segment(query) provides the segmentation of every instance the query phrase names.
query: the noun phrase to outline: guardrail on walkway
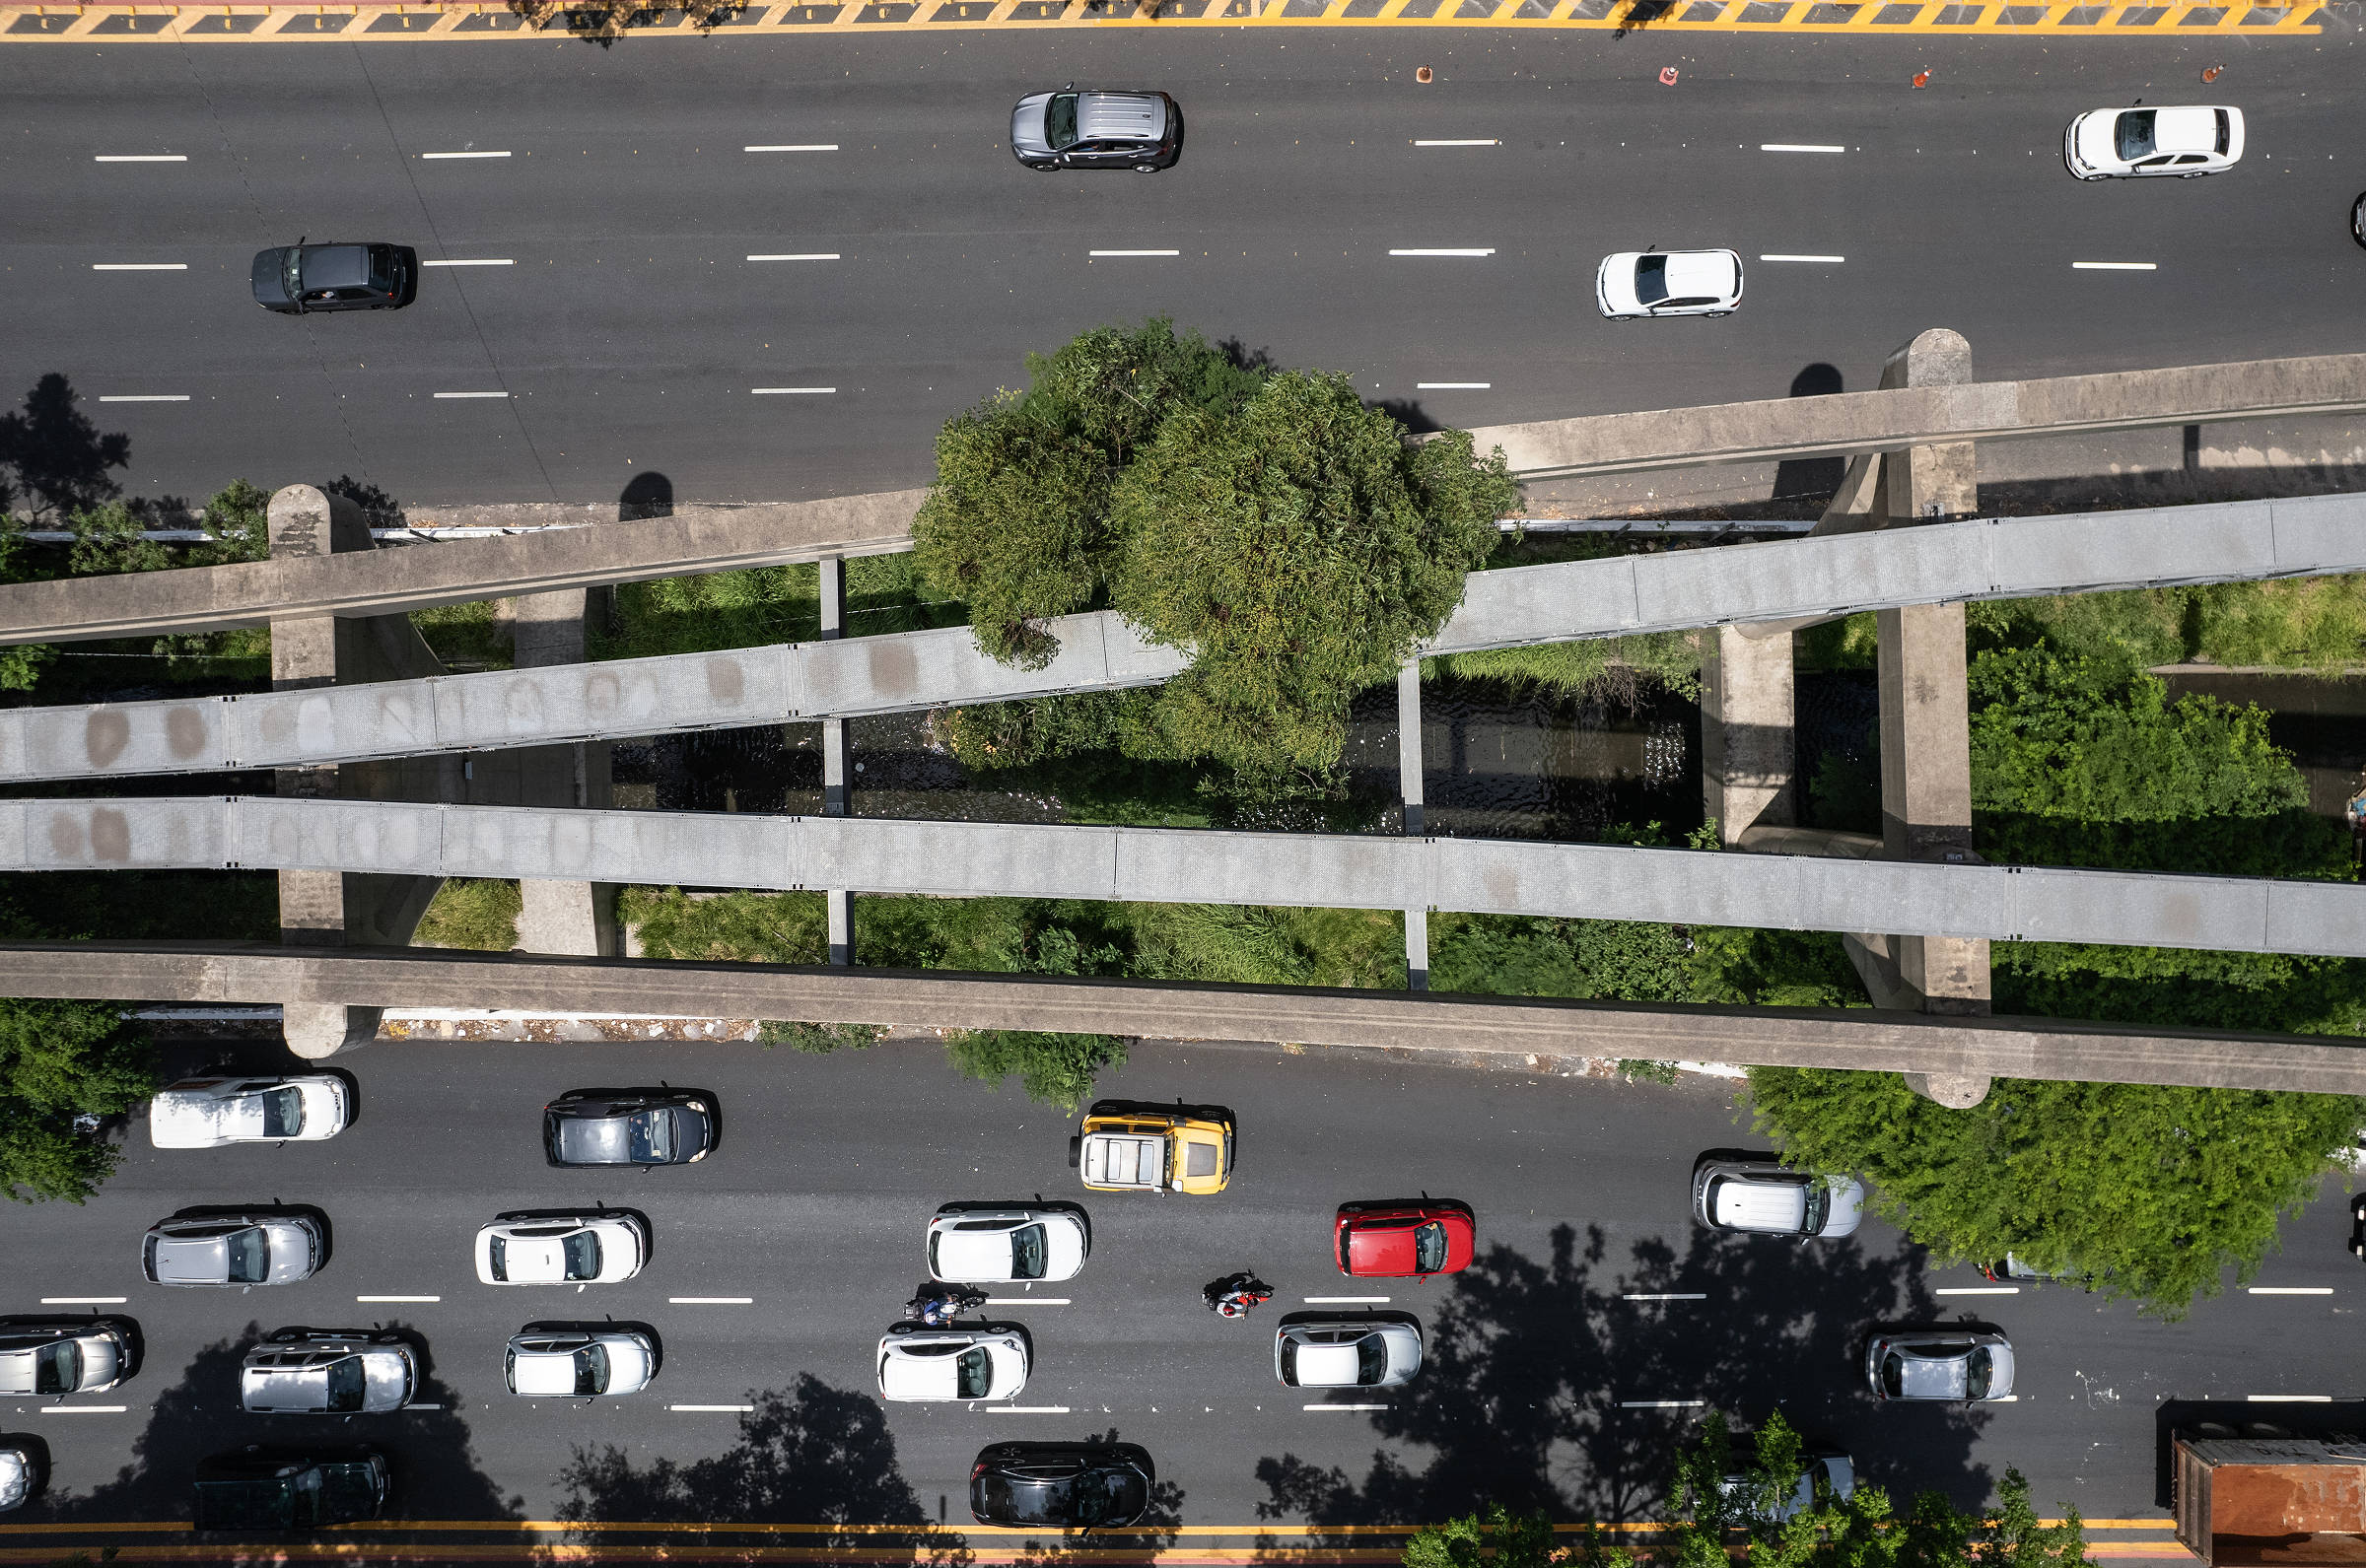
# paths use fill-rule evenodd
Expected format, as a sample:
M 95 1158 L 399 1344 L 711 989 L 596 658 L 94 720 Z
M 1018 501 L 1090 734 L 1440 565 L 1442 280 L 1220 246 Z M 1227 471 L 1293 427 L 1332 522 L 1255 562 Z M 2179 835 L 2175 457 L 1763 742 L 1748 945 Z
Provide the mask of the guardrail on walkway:
M 978 651 L 968 628 L 278 693 L 123 704 L 0 710 L 0 781 L 23 782 L 280 767 L 767 723 L 1157 684 L 1187 667 L 1179 651 L 1147 644 L 1118 616 L 1105 612 L 1053 622 L 1062 651 L 1043 671 L 1012 670 Z M 1953 523 L 1501 570 L 1468 578 L 1464 602 L 1427 650 L 1446 652 L 1939 601 L 2366 571 L 2366 494 Z
M 2366 957 L 2366 887 L 2357 884 L 1717 852 L 1517 841 L 424 804 L 330 799 L 228 796 L 152 799 L 0 801 L 0 871 L 238 867 L 794 890 L 1439 911 L 1738 926 Z
M 0 645 L 163 635 L 264 623 L 275 616 L 391 614 L 506 595 L 909 548 L 910 524 L 924 492 L 908 491 L 795 504 L 680 510 L 678 516 L 557 533 L 451 542 L 429 550 L 381 551 L 0 585 Z M 1981 439 L 2020 438 L 2366 410 L 2366 353 L 2025 380 L 1867 391 L 1507 425 L 1475 430 L 1480 451 L 1500 443 L 1517 471 L 1531 477 L 1596 474 L 1843 453 Z
M 1956 1018 L 1872 1010 L 1650 1005 L 1376 991 L 722 963 L 571 958 L 413 949 L 297 950 L 262 944 L 75 942 L 0 945 L 0 990 L 12 995 L 216 1003 L 294 997 L 310 1003 L 373 1007 L 441 1006 L 533 1010 L 558 1005 L 615 1013 L 741 1017 L 1389 1048 L 1412 1057 L 1594 1057 L 2338 1093 L 2366 1093 L 2366 1047 L 2286 1036 L 2209 1034 L 2040 1018 Z

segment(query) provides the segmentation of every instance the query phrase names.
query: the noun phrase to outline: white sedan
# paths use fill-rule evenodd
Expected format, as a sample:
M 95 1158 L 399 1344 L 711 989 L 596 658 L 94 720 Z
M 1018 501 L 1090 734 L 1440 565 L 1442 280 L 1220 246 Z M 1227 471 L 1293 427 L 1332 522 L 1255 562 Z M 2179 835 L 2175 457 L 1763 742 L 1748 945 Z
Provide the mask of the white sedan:
M 160 1149 L 207 1148 L 242 1142 L 317 1141 L 339 1133 L 350 1120 L 351 1106 L 343 1080 L 325 1073 L 291 1076 L 203 1078 L 178 1081 L 159 1092 L 150 1105 L 149 1128 L 153 1146 Z
M 932 1218 L 927 1241 L 929 1270 L 935 1279 L 955 1282 L 1060 1281 L 1074 1277 L 1081 1268 L 1090 1245 L 1083 1221 L 1072 1210 L 1050 1207 L 969 1208 L 949 1204 Z
M 642 1391 L 654 1380 L 658 1366 L 658 1348 L 650 1336 L 637 1330 L 603 1329 L 592 1331 L 523 1331 L 510 1338 L 506 1360 L 506 1376 L 512 1393 L 524 1397 L 587 1398 L 620 1396 Z
M 513 1285 L 612 1283 L 630 1279 L 640 1271 L 648 1255 L 648 1235 L 642 1220 L 629 1213 L 603 1213 L 580 1216 L 505 1216 L 479 1230 L 475 1244 L 476 1272 L 483 1283 Z
M 939 1401 L 1010 1398 L 1024 1388 L 1029 1372 L 1029 1355 L 1025 1337 L 1013 1329 L 985 1327 L 970 1329 L 933 1329 L 899 1325 L 880 1339 L 878 1349 L 878 1380 L 882 1397 L 891 1401 Z
M 1694 315 L 1720 316 L 1731 313 L 1741 301 L 1744 285 L 1740 256 L 1728 248 L 1679 251 L 1618 252 L 1605 257 L 1598 268 L 1596 286 L 1598 309 L 1607 318 Z
M 2072 119 L 2064 134 L 2064 161 L 2070 172 L 2080 179 L 2160 176 L 2192 177 L 2230 170 L 2241 158 L 2245 143 L 2245 122 L 2240 108 L 2216 106 L 2163 106 L 2096 109 Z

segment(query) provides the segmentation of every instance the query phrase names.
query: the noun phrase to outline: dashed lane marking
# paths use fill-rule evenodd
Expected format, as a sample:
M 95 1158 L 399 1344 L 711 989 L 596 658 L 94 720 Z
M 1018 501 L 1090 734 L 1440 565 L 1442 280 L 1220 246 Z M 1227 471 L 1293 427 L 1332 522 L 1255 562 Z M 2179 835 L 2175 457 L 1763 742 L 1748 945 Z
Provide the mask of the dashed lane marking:
M 2335 1293 L 2332 1287 L 2265 1287 L 2254 1286 L 2246 1288 L 2248 1294 L 2259 1296 L 2330 1296 Z
M 187 155 L 94 155 L 93 162 L 104 164 L 187 163 Z
M 1700 1301 L 1707 1299 L 1706 1293 L 1628 1293 L 1622 1298 L 1629 1301 Z
M 92 263 L 92 270 L 106 272 L 187 271 L 188 265 L 184 263 Z
M 55 1415 L 99 1414 L 119 1414 L 128 1412 L 128 1405 L 74 1405 L 60 1404 L 39 1406 L 39 1413 Z
M 498 267 L 515 265 L 513 258 L 452 258 L 423 260 L 421 266 L 431 268 L 471 267 L 493 266 Z
M 1940 1296 L 1985 1296 L 2018 1294 L 2020 1286 L 1983 1286 L 1982 1287 L 1957 1287 L 1937 1289 L 1934 1294 Z
M 812 386 L 808 387 L 760 387 L 750 388 L 751 395 L 826 395 L 835 394 L 838 389 L 834 386 Z
M 667 1406 L 669 1411 L 691 1413 L 752 1413 L 754 1406 L 750 1403 L 675 1403 Z
M 1501 145 L 1500 139 L 1417 139 L 1411 144 L 1419 148 L 1493 147 Z
M 756 144 L 743 146 L 743 152 L 751 154 L 770 153 L 834 152 L 839 150 L 839 144 Z
M 2247 1402 L 2274 1403 L 2330 1403 L 2333 1400 L 2331 1395 L 2286 1394 L 2254 1394 L 2246 1396 Z
M 1301 1406 L 1304 1411 L 1377 1411 L 1389 1409 L 1389 1405 L 1384 1402 L 1350 1403 L 1309 1402 Z
M 1823 144 L 1792 144 L 1774 143 L 1760 145 L 1759 151 L 1771 153 L 1807 154 L 1822 154 L 1837 155 L 1845 153 L 1845 146 Z
M 1015 1297 L 987 1297 L 985 1305 L 1017 1306 L 1064 1306 L 1072 1304 L 1072 1298 L 1019 1296 Z
M 985 1407 L 987 1413 L 1039 1414 L 1070 1414 L 1070 1407 L 1063 1405 L 1033 1405 L 1025 1406 L 1007 1404 L 998 1406 L 990 1405 Z
M 1494 247 L 1417 247 L 1413 248 L 1392 248 L 1387 253 L 1393 257 L 1433 257 L 1466 258 L 1487 257 L 1496 254 Z
M 747 262 L 787 262 L 835 261 L 843 259 L 842 253 L 837 252 L 815 253 L 751 253 L 744 256 Z
M 1758 258 L 1761 262 L 1791 263 L 1842 264 L 1845 261 L 1845 256 L 1830 254 L 1783 253 L 1761 253 Z
M 1417 383 L 1416 390 L 1461 390 L 1492 389 L 1492 383 L 1484 381 L 1423 381 Z
M 1179 249 L 1093 249 L 1088 251 L 1088 258 L 1169 257 L 1179 256 Z
M 124 1296 L 59 1296 L 39 1298 L 39 1304 L 46 1306 L 81 1305 L 116 1305 L 126 1303 L 128 1298 Z
M 361 1294 L 354 1298 L 357 1303 L 395 1304 L 425 1304 L 440 1303 L 440 1295 L 426 1294 Z
M 161 403 L 187 402 L 191 400 L 190 394 L 109 394 L 99 396 L 98 401 L 102 403 Z
M 752 1305 L 754 1298 L 747 1296 L 676 1296 L 667 1298 L 670 1305 Z
M 2123 271 L 2157 271 L 2157 263 L 2132 261 L 2074 261 L 2071 265 L 2073 270 Z
M 1705 1407 L 1707 1400 L 1697 1399 L 1620 1400 L 1619 1407 L 1631 1409 L 1646 1409 L 1665 1408 L 1669 1409 Z
M 434 399 L 441 400 L 491 399 L 507 399 L 510 395 L 507 391 L 495 390 L 435 391 L 432 395 Z
M 1303 1303 L 1309 1305 L 1325 1305 L 1387 1304 L 1392 1299 L 1385 1295 L 1373 1296 L 1306 1296 L 1302 1298 Z
M 422 153 L 418 156 L 424 161 L 449 161 L 508 159 L 513 156 L 512 152 L 505 150 L 493 151 L 462 151 Z

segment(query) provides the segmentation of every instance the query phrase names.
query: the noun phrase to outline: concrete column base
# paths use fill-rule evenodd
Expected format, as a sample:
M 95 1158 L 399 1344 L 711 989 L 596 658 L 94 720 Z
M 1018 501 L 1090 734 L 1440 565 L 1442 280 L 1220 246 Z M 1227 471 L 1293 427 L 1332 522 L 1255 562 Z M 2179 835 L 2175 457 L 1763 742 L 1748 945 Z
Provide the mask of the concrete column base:
M 1425 763 L 1420 663 L 1417 657 L 1400 668 L 1397 683 L 1397 715 L 1399 729 L 1400 791 L 1403 817 L 1403 832 L 1410 837 L 1424 833 Z
M 528 952 L 603 957 L 617 955 L 614 884 L 533 879 L 521 880 L 522 908 L 518 922 L 518 944 Z
M 283 1034 L 288 1049 L 300 1058 L 322 1059 L 369 1044 L 378 1034 L 383 1008 L 289 1001 L 283 1003 Z
M 846 720 L 842 718 L 823 718 L 821 744 L 823 756 L 823 812 L 824 816 L 843 817 L 850 814 L 850 755 Z
M 1408 987 L 1410 990 L 1423 991 L 1428 990 L 1428 934 L 1426 909 L 1410 909 L 1404 912 L 1405 940 L 1408 971 Z
M 1744 628 L 1729 626 L 1703 635 L 1702 736 L 1705 816 L 1718 825 L 1723 845 L 1733 848 L 1753 827 L 1789 825 L 1795 818 L 1795 769 L 1793 649 L 1789 636 L 1751 637 Z
M 1900 1075 L 1914 1093 L 1949 1109 L 1962 1110 L 1978 1106 L 1985 1099 L 1991 1086 L 1991 1078 L 1983 1074 L 1963 1074 L 1905 1072 Z
M 828 962 L 834 966 L 847 966 L 855 962 L 851 920 L 851 892 L 843 889 L 830 889 L 826 891 Z

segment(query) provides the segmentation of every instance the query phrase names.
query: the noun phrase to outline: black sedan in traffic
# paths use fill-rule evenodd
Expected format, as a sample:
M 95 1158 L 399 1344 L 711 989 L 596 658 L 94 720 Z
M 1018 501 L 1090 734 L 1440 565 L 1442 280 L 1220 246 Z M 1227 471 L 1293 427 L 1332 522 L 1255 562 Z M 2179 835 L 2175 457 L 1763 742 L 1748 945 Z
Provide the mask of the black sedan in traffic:
M 981 1450 L 973 1465 L 969 1501 L 974 1518 L 981 1524 L 1010 1527 L 1046 1527 L 1080 1530 L 1130 1527 L 1148 1511 L 1155 1469 L 1148 1452 L 1135 1444 L 1005 1442 Z
M 548 1164 L 562 1167 L 646 1167 L 696 1163 L 707 1157 L 719 1139 L 720 1123 L 715 1100 L 703 1092 L 662 1087 L 655 1089 L 587 1089 L 568 1092 L 544 1107 L 543 1137 Z
M 327 311 L 400 308 L 416 296 L 418 269 L 417 253 L 408 247 L 384 243 L 342 242 L 314 244 L 300 240 L 297 244 L 258 251 L 251 266 L 251 288 L 256 304 L 277 313 L 301 314 Z

